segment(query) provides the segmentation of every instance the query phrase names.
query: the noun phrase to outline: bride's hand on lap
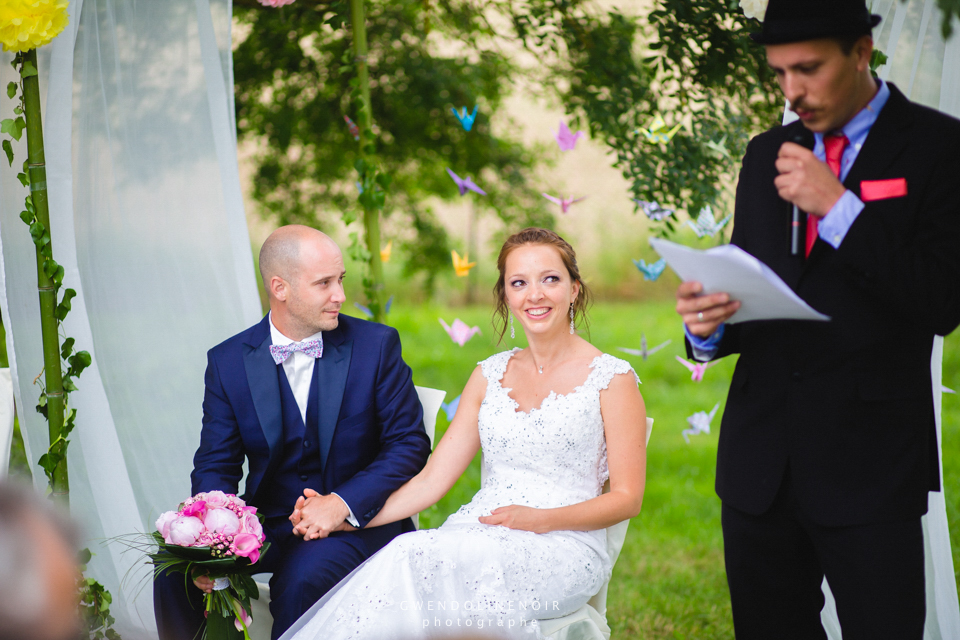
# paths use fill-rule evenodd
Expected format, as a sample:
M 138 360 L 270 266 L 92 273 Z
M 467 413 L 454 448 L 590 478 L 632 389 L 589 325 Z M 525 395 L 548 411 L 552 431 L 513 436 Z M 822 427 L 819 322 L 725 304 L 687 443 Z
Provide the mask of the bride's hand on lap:
M 544 533 L 550 530 L 546 525 L 545 519 L 542 510 L 524 506 L 510 505 L 494 509 L 489 516 L 480 516 L 479 521 L 484 524 L 504 526 L 508 528 L 529 531 L 536 533 Z

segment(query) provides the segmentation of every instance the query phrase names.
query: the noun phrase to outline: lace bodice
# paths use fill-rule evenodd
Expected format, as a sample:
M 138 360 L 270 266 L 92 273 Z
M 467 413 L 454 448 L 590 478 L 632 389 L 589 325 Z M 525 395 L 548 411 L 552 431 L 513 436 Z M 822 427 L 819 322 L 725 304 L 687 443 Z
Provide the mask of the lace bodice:
M 562 507 L 599 496 L 608 477 L 604 428 L 600 408 L 600 391 L 606 389 L 615 375 L 631 373 L 639 381 L 628 362 L 606 354 L 598 355 L 590 365 L 591 370 L 585 381 L 568 394 L 561 395 L 551 392 L 539 407 L 527 412 L 520 411 L 517 402 L 508 395 L 511 389 L 501 386 L 501 381 L 514 350 L 496 354 L 479 364 L 487 382 L 487 390 L 479 412 L 479 432 L 483 453 L 483 477 L 481 489 L 470 503 L 461 508 L 451 519 L 475 518 L 495 508 L 512 504 L 541 508 Z

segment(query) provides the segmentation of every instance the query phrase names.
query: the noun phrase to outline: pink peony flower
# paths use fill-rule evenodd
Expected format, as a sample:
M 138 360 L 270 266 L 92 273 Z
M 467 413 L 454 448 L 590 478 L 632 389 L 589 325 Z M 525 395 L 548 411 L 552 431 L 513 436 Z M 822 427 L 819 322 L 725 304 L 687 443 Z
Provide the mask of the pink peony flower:
M 261 5 L 276 8 L 293 3 L 294 0 L 258 0 Z
M 257 562 L 259 558 L 261 543 L 259 538 L 251 533 L 240 533 L 235 536 L 233 543 L 235 550 L 236 556 L 247 557 L 253 563 Z
M 193 546 L 204 531 L 204 524 L 198 517 L 181 515 L 168 524 L 168 535 L 164 537 L 166 543 L 181 546 Z
M 169 511 L 160 515 L 156 522 L 157 531 L 166 539 L 168 537 L 169 533 L 170 524 L 178 517 L 178 513 L 175 511 Z
M 240 521 L 240 532 L 252 534 L 256 536 L 258 540 L 263 540 L 263 532 L 261 524 L 257 516 L 246 511 Z
M 205 494 L 198 494 L 197 498 L 203 500 L 206 504 L 206 509 L 211 509 L 222 508 L 228 505 L 229 499 L 228 495 L 220 491 L 212 491 Z
M 204 517 L 203 522 L 208 532 L 215 533 L 220 533 L 226 536 L 230 536 L 234 535 L 238 532 L 240 525 L 240 521 L 237 515 L 232 511 L 226 508 L 215 508 L 208 509 Z
M 203 500 L 198 500 L 186 506 L 181 512 L 181 515 L 189 517 L 195 517 L 202 518 L 206 507 L 206 502 Z

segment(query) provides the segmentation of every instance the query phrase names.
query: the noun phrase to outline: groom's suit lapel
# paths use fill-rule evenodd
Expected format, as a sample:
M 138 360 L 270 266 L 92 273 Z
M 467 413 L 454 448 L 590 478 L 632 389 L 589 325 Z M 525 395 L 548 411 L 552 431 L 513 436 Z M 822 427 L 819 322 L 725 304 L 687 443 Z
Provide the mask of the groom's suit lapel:
M 245 345 L 243 355 L 244 368 L 258 420 L 269 448 L 269 457 L 268 472 L 273 469 L 281 453 L 283 435 L 282 412 L 277 366 L 268 350 L 272 342 L 269 327 L 269 315 L 254 329 Z
M 326 471 L 326 464 L 342 404 L 352 353 L 353 341 L 344 339 L 342 324 L 332 331 L 323 333 L 324 349 L 323 356 L 318 360 L 314 383 L 318 385 L 319 408 L 319 438 L 322 470 Z
M 910 130 L 912 126 L 913 114 L 909 100 L 892 84 L 888 83 L 891 94 L 870 131 L 860 151 L 843 184 L 859 198 L 861 194 L 861 181 L 880 179 L 892 164 L 897 161 L 910 142 Z M 804 272 L 817 263 L 819 258 L 830 249 L 825 243 L 817 242 L 805 264 Z

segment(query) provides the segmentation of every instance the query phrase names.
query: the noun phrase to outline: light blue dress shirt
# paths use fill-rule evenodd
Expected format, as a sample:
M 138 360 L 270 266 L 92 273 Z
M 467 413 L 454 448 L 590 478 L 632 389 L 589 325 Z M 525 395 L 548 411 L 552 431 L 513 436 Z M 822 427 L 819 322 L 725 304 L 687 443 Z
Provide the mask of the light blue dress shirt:
M 842 153 L 839 179 L 842 183 L 845 180 L 860 151 L 872 127 L 890 96 L 890 89 L 883 80 L 876 79 L 879 88 L 873 99 L 848 122 L 840 129 L 850 142 Z M 837 250 L 864 207 L 864 203 L 850 190 L 846 190 L 830 210 L 818 223 L 818 236 Z M 695 359 L 699 361 L 709 361 L 717 351 L 724 331 L 724 325 L 720 325 L 712 335 L 706 338 L 693 336 L 684 324 L 684 331 L 691 344 Z M 820 160 L 825 162 L 825 149 L 822 133 L 816 132 L 813 153 Z

